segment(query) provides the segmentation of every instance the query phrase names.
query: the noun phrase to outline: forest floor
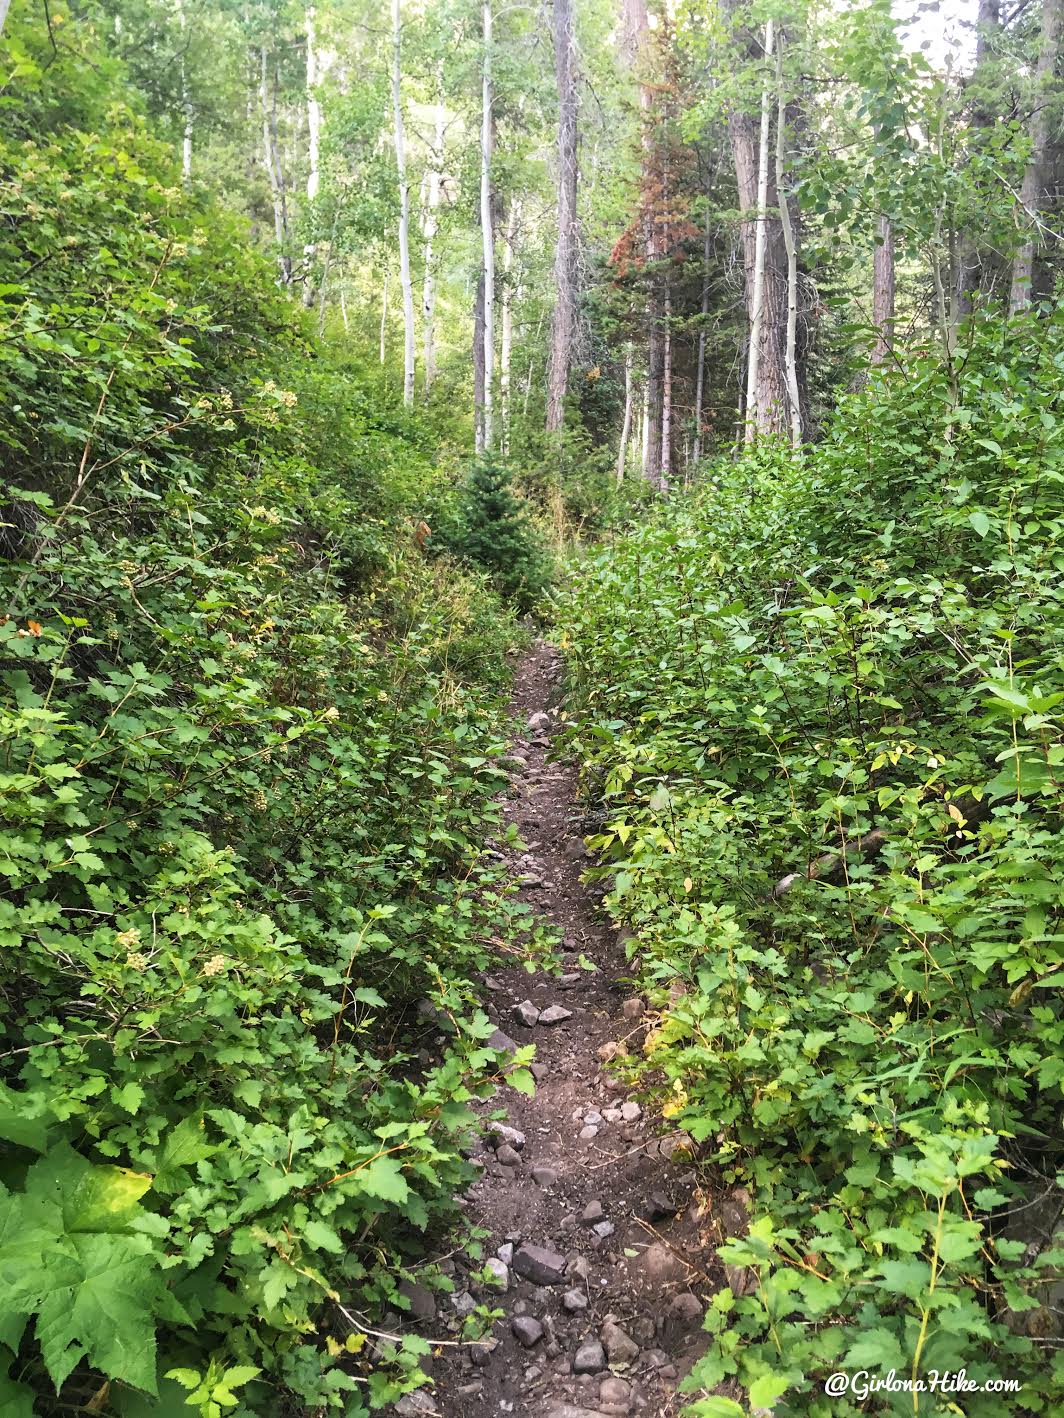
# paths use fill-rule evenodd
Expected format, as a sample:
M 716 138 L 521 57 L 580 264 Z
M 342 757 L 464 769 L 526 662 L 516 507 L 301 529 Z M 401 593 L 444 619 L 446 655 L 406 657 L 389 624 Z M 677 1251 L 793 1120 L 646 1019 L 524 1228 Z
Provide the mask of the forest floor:
M 483 1255 L 506 1287 L 501 1293 L 474 1278 L 484 1262 L 452 1261 L 455 1290 L 438 1308 L 426 1291 L 417 1296 L 429 1329 L 450 1328 L 478 1302 L 504 1310 L 485 1346 L 443 1347 L 430 1367 L 436 1388 L 400 1400 L 400 1413 L 438 1413 L 447 1418 L 596 1418 L 600 1415 L 667 1415 L 678 1411 L 675 1386 L 705 1345 L 701 1324 L 707 1298 L 724 1283 L 715 1254 L 717 1234 L 679 1135 L 666 1136 L 606 1066 L 620 1044 L 638 1052 L 645 1030 L 643 1002 L 625 989 L 626 955 L 594 892 L 579 879 L 587 863 L 575 794 L 575 766 L 550 758 L 562 664 L 558 651 L 538 641 L 518 667 L 512 705 L 517 733 L 511 754 L 518 764 L 505 810 L 527 848 L 512 855 L 524 899 L 561 934 L 561 974 L 497 968 L 486 977 L 490 1014 L 508 1040 L 537 1045 L 534 1098 L 507 1089 L 508 1122 L 476 1159 L 483 1170 L 463 1201 L 471 1222 L 487 1232 Z M 499 1094 L 486 1107 L 499 1108 Z

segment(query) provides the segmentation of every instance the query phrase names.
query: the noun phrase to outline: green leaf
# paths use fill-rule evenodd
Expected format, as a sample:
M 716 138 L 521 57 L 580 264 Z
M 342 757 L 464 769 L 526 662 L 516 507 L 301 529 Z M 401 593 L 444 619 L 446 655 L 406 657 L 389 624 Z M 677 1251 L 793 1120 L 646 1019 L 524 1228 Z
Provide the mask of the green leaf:
M 969 514 L 968 519 L 972 527 L 981 538 L 985 537 L 990 527 L 990 520 L 986 513 L 981 511 L 975 511 Z
M 771 1408 L 779 1397 L 790 1387 L 789 1377 L 776 1373 L 766 1373 L 749 1385 L 748 1396 L 750 1408 Z
M 514 1069 L 506 1075 L 506 1081 L 520 1093 L 530 1096 L 535 1095 L 535 1081 L 531 1071 L 524 1069 Z
M 403 1175 L 399 1164 L 393 1157 L 384 1156 L 376 1159 L 368 1166 L 361 1168 L 349 1179 L 358 1189 L 382 1200 L 401 1206 L 409 1197 L 409 1187 Z

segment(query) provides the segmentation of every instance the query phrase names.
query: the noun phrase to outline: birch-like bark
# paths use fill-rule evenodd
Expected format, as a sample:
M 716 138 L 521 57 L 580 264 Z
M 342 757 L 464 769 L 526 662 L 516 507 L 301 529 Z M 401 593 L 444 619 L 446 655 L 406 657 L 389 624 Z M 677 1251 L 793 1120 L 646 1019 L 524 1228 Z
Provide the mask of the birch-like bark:
M 791 442 L 793 447 L 800 446 L 803 434 L 796 351 L 798 287 L 797 272 L 797 248 L 789 195 L 785 192 L 787 118 L 783 70 L 783 40 L 777 45 L 776 62 L 777 88 L 776 187 L 782 233 L 786 258 L 787 276 L 786 280 L 787 306 L 784 364 L 788 403 Z
M 435 319 L 436 275 L 434 243 L 438 230 L 438 212 L 440 204 L 446 115 L 442 91 L 442 64 L 437 72 L 437 100 L 435 110 L 435 127 L 431 169 L 428 176 L 427 195 L 423 229 L 424 243 L 424 266 L 422 303 L 423 323 L 423 391 L 425 399 L 429 397 L 436 373 Z
M 406 163 L 405 140 L 401 92 L 401 0 L 392 0 L 392 89 L 395 147 L 400 204 L 399 227 L 400 278 L 402 295 L 404 330 L 404 370 L 403 397 L 405 406 L 413 405 L 415 385 L 415 335 L 413 290 L 410 261 L 410 196 Z
M 577 194 L 578 174 L 577 151 L 577 99 L 574 67 L 573 0 L 553 0 L 553 38 L 559 105 L 557 148 L 557 184 L 558 218 L 554 264 L 555 306 L 552 314 L 546 419 L 547 431 L 556 431 L 562 428 L 576 326 L 577 308 L 576 272 L 577 260 Z
M 386 331 L 388 311 L 388 274 L 386 270 L 383 277 L 383 282 L 380 325 L 379 334 L 379 361 L 382 367 L 386 361 Z
M 508 213 L 503 256 L 503 278 L 501 300 L 500 393 L 504 453 L 508 451 L 511 419 L 511 369 L 513 338 L 513 301 L 512 278 L 514 254 L 517 227 L 520 219 L 521 204 L 519 199 L 513 199 Z
M 624 480 L 626 461 L 627 447 L 631 432 L 633 406 L 632 389 L 632 358 L 631 349 L 625 351 L 624 371 L 625 381 L 625 400 L 616 467 L 616 480 L 619 485 Z
M 490 450 L 493 442 L 494 320 L 495 294 L 495 234 L 491 185 L 493 145 L 492 13 L 490 0 L 485 0 L 482 9 L 482 35 L 483 41 L 480 194 L 480 214 L 482 241 L 483 299 L 482 331 L 483 335 L 483 377 L 481 407 L 482 450 Z
M 1046 180 L 1046 159 L 1050 128 L 1050 120 L 1056 88 L 1056 68 L 1059 56 L 1064 0 L 1043 0 L 1040 50 L 1036 69 L 1035 108 L 1031 129 L 1031 150 L 1019 197 L 1030 232 L 1014 258 L 1010 296 L 1010 312 L 1016 313 L 1031 305 L 1036 243 L 1041 237 L 1040 213 L 1044 205 Z
M 766 229 L 769 170 L 769 145 L 771 114 L 769 83 L 766 73 L 762 91 L 758 164 L 755 243 L 752 293 L 750 303 L 750 325 L 746 396 L 746 426 L 745 441 L 749 443 L 755 439 L 758 427 L 759 380 L 764 304 Z M 772 57 L 774 43 L 774 22 L 770 17 L 765 24 L 764 54 L 767 60 Z
M 878 239 L 873 256 L 873 322 L 876 332 L 876 340 L 871 356 L 871 364 L 879 365 L 887 361 L 892 355 L 895 312 L 895 260 L 893 222 L 884 212 L 878 219 L 877 233 Z
M 2 34 L 9 8 L 9 0 L 0 0 L 0 34 Z M 119 33 L 120 20 L 118 16 L 115 16 L 116 33 Z
M 177 10 L 179 21 L 181 44 L 180 73 L 181 101 L 184 121 L 183 126 L 182 157 L 182 178 L 185 185 L 191 181 L 194 131 L 194 110 L 188 86 L 186 53 L 188 44 L 187 21 L 183 0 L 177 0 Z M 0 0 L 3 5 L 3 14 L 0 14 L 0 32 L 3 27 L 3 19 L 6 14 L 7 0 Z
M 485 341 L 484 337 L 485 317 L 485 274 L 481 267 L 476 288 L 474 310 L 473 352 L 474 394 L 474 447 L 478 455 L 485 451 L 484 405 L 485 399 Z
M 268 174 L 273 211 L 275 239 L 282 282 L 287 285 L 291 282 L 291 258 L 287 251 L 287 215 L 285 186 L 276 140 L 276 86 L 273 87 L 272 98 L 269 77 L 267 48 L 263 45 L 260 51 L 260 98 L 262 113 L 263 159 Z
M 320 187 L 320 156 L 321 108 L 317 93 L 317 86 L 320 78 L 317 47 L 316 24 L 316 10 L 312 5 L 306 11 L 306 71 L 305 80 L 308 140 L 308 173 L 306 191 L 308 206 L 314 202 Z M 313 276 L 316 247 L 312 242 L 305 249 L 307 271 L 303 291 L 303 306 L 310 309 L 316 300 Z

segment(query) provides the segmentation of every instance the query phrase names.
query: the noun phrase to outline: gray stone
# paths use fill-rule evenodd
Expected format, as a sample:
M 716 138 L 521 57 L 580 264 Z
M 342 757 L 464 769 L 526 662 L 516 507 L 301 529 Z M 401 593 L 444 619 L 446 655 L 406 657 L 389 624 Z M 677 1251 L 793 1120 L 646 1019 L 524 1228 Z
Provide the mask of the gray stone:
M 585 1124 L 596 1126 L 600 1126 L 603 1121 L 603 1115 L 594 1109 L 588 1109 L 583 1116 L 583 1120 Z
M 514 1012 L 526 1027 L 533 1027 L 538 1021 L 540 1017 L 540 1011 L 530 1000 L 524 1000 L 516 1006 Z
M 514 1246 L 512 1242 L 506 1242 L 497 1248 L 496 1254 L 498 1258 L 504 1265 L 509 1266 L 512 1264 Z
M 558 1175 L 554 1168 L 546 1165 L 536 1165 L 531 1170 L 531 1175 L 535 1184 L 544 1189 L 548 1189 L 557 1183 Z
M 594 1234 L 600 1238 L 605 1239 L 614 1233 L 614 1224 L 608 1220 L 603 1220 L 596 1223 L 592 1228 Z
M 629 1404 L 631 1397 L 631 1387 L 627 1381 L 612 1375 L 601 1381 L 598 1393 L 600 1403 L 620 1406 Z
M 487 1046 L 494 1050 L 505 1052 L 516 1052 L 520 1046 L 501 1030 L 495 1029 L 486 1041 Z
M 558 1004 L 553 1004 L 540 1013 L 538 1022 L 543 1025 L 553 1025 L 564 1021 L 572 1017 L 573 1012 Z
M 438 1413 L 437 1407 L 431 1396 L 423 1390 L 419 1390 L 404 1395 L 395 1403 L 395 1412 L 406 1418 L 415 1418 L 415 1415 L 433 1415 Z
M 639 1020 L 642 1016 L 644 1012 L 644 1004 L 641 998 L 636 997 L 625 1000 L 622 1005 L 622 1013 L 625 1019 L 633 1022 Z
M 499 1342 L 497 1338 L 489 1336 L 471 1344 L 469 1352 L 470 1359 L 474 1366 L 482 1367 L 488 1364 L 491 1355 L 498 1346 Z
M 521 1162 L 520 1154 L 508 1143 L 504 1143 L 496 1149 L 496 1158 L 498 1162 L 504 1166 L 511 1167 L 515 1167 L 520 1166 Z
M 588 1125 L 582 1128 L 579 1133 L 579 1139 L 586 1141 L 593 1140 L 598 1134 L 598 1127 Z
M 502 1144 L 507 1144 L 518 1152 L 522 1151 L 525 1145 L 525 1136 L 522 1132 L 499 1121 L 492 1121 L 487 1124 L 487 1130 L 492 1135 L 489 1139 L 490 1145 L 497 1149 Z
M 589 1280 L 591 1273 L 591 1265 L 586 1257 L 578 1253 L 567 1259 L 567 1274 L 572 1278 L 576 1278 L 585 1282 Z
M 577 1350 L 573 1360 L 573 1372 L 577 1374 L 592 1374 L 601 1372 L 606 1366 L 606 1355 L 602 1343 L 595 1339 L 590 1339 L 581 1344 Z
M 596 1199 L 589 1202 L 581 1213 L 581 1221 L 587 1225 L 593 1225 L 603 1219 L 605 1215 L 604 1209 L 600 1200 Z
M 641 1116 L 642 1110 L 640 1105 L 633 1101 L 626 1101 L 621 1106 L 620 1111 L 623 1120 L 627 1122 L 633 1122 Z
M 608 1415 L 603 1415 L 600 1410 L 593 1410 L 566 1402 L 553 1405 L 543 1416 L 543 1418 L 608 1418 Z
M 399 1293 L 407 1298 L 410 1302 L 408 1314 L 419 1321 L 430 1321 L 436 1318 L 437 1310 L 436 1301 L 433 1294 L 427 1287 L 412 1281 L 401 1281 L 398 1287 Z
M 539 1082 L 543 1081 L 549 1074 L 549 1068 L 545 1063 L 534 1062 L 529 1066 L 535 1080 Z
M 666 1306 L 664 1317 L 663 1333 L 666 1340 L 671 1342 L 700 1328 L 703 1316 L 703 1305 L 692 1292 L 683 1292 L 673 1297 Z
M 464 1317 L 472 1313 L 476 1307 L 476 1302 L 469 1291 L 463 1291 L 451 1296 L 451 1304 L 455 1311 L 460 1317 Z
M 530 716 L 527 722 L 527 727 L 534 732 L 545 730 L 550 726 L 550 717 L 545 711 L 537 711 Z
M 531 1348 L 543 1337 L 544 1329 L 542 1324 L 532 1316 L 522 1316 L 514 1319 L 511 1324 L 512 1333 L 525 1348 Z
M 688 1268 L 683 1259 L 663 1243 L 656 1242 L 646 1248 L 641 1257 L 633 1262 L 633 1268 L 637 1270 L 646 1284 L 651 1287 L 658 1288 L 664 1285 L 686 1280 Z
M 570 1313 L 577 1313 L 587 1309 L 589 1302 L 585 1292 L 575 1288 L 565 1292 L 562 1297 L 563 1308 Z
M 628 1364 L 638 1356 L 639 1347 L 624 1330 L 613 1321 L 606 1321 L 601 1331 L 601 1338 L 609 1357 L 610 1364 Z
M 609 1123 L 619 1123 L 622 1119 L 621 1113 L 619 1108 L 612 1107 L 606 1109 L 603 1114 L 604 1120 Z
M 490 1273 L 492 1279 L 488 1282 L 492 1289 L 504 1292 L 509 1289 L 509 1272 L 507 1264 L 503 1260 L 496 1258 L 490 1258 L 485 1262 L 484 1270 Z
M 565 1279 L 566 1262 L 562 1256 L 546 1248 L 531 1244 L 521 1244 L 514 1253 L 513 1267 L 517 1274 L 539 1285 L 560 1285 Z

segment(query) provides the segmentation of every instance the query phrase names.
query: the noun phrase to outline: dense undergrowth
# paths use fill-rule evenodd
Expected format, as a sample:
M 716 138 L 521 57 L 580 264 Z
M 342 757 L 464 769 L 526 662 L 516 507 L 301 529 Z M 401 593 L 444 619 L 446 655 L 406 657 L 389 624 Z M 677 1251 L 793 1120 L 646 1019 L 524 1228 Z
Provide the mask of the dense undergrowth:
M 363 395 L 357 370 L 308 344 L 236 222 L 176 179 L 170 157 L 123 98 L 122 74 L 100 51 L 56 53 L 9 20 L 11 69 L 0 112 L 0 401 L 6 470 L 0 658 L 3 816 L 0 840 L 0 1407 L 6 1418 L 75 1411 L 119 1414 L 365 1412 L 414 1384 L 421 1342 L 380 1340 L 408 1303 L 396 1288 L 470 1174 L 461 1150 L 473 1117 L 467 1104 L 504 1072 L 521 1088 L 531 1076 L 484 1043 L 492 1031 L 468 981 L 499 950 L 525 951 L 537 935 L 484 844 L 497 827 L 506 653 L 518 637 L 512 617 L 480 576 L 423 553 L 422 509 L 445 504 L 453 478 L 430 460 L 428 432 L 413 418 Z
M 603 820 L 594 839 L 615 916 L 635 928 L 640 978 L 660 1013 L 637 1067 L 722 1180 L 745 1184 L 753 1196 L 750 1234 L 723 1247 L 737 1289 L 719 1294 L 706 1324 L 715 1338 L 689 1384 L 695 1392 L 738 1377 L 754 1406 L 802 1416 L 881 1411 L 983 1415 L 1059 1411 L 1061 1217 L 1061 907 L 1064 900 L 1064 740 L 1064 317 L 975 328 L 952 369 L 926 355 L 843 403 L 826 443 L 801 457 L 768 449 L 716 468 L 708 486 L 583 562 L 558 611 L 573 674 L 573 743 Z M 1017 1378 L 1022 1392 L 825 1397 L 822 1382 L 833 1370 L 891 1372 L 902 1378 L 966 1369 L 970 1383 Z M 731 1398 L 698 1399 L 692 1413 L 739 1413 Z

